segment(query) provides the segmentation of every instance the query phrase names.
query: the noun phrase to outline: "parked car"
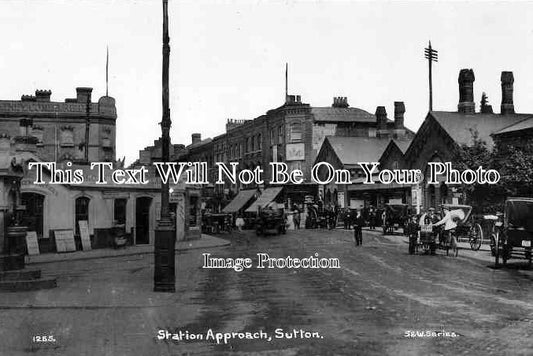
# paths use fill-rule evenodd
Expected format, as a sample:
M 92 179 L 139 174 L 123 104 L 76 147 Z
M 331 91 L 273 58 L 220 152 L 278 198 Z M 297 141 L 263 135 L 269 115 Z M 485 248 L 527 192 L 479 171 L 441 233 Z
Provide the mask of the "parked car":
M 514 197 L 506 199 L 504 210 L 503 221 L 496 222 L 496 228 L 491 239 L 493 242 L 492 250 L 494 251 L 495 263 L 495 267 L 499 267 L 501 262 L 504 266 L 510 258 L 519 258 L 528 260 L 528 267 L 531 267 L 532 261 L 533 227 L 533 198 L 526 198 Z

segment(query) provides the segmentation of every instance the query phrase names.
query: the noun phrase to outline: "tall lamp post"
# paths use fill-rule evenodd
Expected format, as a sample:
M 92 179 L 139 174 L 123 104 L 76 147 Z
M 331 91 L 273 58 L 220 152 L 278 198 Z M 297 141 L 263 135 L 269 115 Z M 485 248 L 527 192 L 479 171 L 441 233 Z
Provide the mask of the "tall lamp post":
M 155 231 L 154 255 L 155 259 L 154 276 L 154 291 L 159 292 L 175 292 L 175 230 L 174 223 L 170 217 L 169 208 L 169 183 L 161 183 L 161 215 Z M 171 125 L 169 102 L 169 60 L 170 50 L 168 30 L 168 0 L 163 0 L 163 40 L 162 53 L 163 57 L 162 66 L 162 120 L 160 124 L 162 133 L 161 141 L 162 147 L 162 162 L 169 162 L 169 153 L 170 139 L 169 132 Z

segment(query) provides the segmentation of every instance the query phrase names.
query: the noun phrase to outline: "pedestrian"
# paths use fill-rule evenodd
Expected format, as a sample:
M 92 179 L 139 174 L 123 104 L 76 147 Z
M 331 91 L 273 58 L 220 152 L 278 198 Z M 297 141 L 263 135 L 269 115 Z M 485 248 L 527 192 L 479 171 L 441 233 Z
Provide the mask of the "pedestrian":
M 240 233 L 241 231 L 242 233 L 245 223 L 243 217 L 240 215 L 239 214 L 236 220 L 235 225 Z
M 351 218 L 350 213 L 350 209 L 346 208 L 344 210 L 343 220 L 344 224 L 344 229 L 348 229 L 348 231 L 351 227 L 350 220 Z
M 355 245 L 358 246 L 362 245 L 362 227 L 364 223 L 362 216 L 359 210 L 356 213 L 356 217 L 354 220 L 354 235 Z
M 369 229 L 371 230 L 375 230 L 376 222 L 376 213 L 373 206 L 372 208 L 371 206 L 369 213 Z
M 301 218 L 299 209 L 295 206 L 293 206 L 293 220 L 294 228 L 296 229 L 300 229 L 300 224 Z
M 457 209 L 451 210 L 447 207 L 443 209 L 445 216 L 439 221 L 433 224 L 433 227 L 438 227 L 444 224 L 444 233 L 446 245 L 451 243 L 456 245 L 456 241 L 455 237 L 452 233 L 458 225 L 457 222 L 462 221 L 465 217 L 465 212 L 461 209 Z

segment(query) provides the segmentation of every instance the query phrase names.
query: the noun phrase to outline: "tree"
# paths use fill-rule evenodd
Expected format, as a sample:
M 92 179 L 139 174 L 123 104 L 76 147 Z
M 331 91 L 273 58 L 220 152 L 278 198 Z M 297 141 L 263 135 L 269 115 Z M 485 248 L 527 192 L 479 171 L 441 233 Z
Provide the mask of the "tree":
M 488 148 L 487 144 L 484 140 L 480 139 L 477 132 L 471 130 L 473 143 L 469 145 L 463 144 L 456 150 L 453 161 L 455 168 L 461 171 L 468 169 L 475 171 L 481 166 L 484 170 L 493 169 L 497 169 L 496 154 Z M 505 197 L 505 191 L 500 183 L 494 185 L 474 183 L 469 185 L 465 184 L 462 185 L 462 190 L 466 198 L 466 202 L 474 206 L 476 211 L 490 211 L 496 209 L 501 210 Z
M 500 184 L 504 189 L 507 196 L 533 196 L 533 144 L 530 143 L 520 147 L 516 147 L 511 145 L 500 146 L 494 151 L 495 161 L 495 167 L 501 175 Z

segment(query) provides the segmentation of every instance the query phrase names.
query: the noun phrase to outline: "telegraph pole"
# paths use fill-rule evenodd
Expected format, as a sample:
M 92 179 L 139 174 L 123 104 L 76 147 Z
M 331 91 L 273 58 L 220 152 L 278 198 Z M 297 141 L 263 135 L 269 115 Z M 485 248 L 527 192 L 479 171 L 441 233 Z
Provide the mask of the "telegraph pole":
M 155 233 L 154 252 L 155 261 L 154 272 L 154 291 L 159 292 L 175 292 L 175 230 L 174 223 L 170 217 L 169 208 L 169 185 L 167 180 L 167 183 L 161 183 L 161 209 L 160 216 Z M 169 133 L 171 125 L 169 102 L 169 60 L 170 50 L 168 30 L 168 0 L 163 0 L 163 17 L 162 76 L 162 121 L 160 122 L 161 128 L 162 162 L 168 162 L 170 158 L 169 155 L 170 137 Z
M 429 111 L 433 111 L 433 103 L 432 82 L 432 62 L 438 62 L 438 51 L 432 49 L 431 43 L 429 40 L 429 45 L 425 50 L 425 58 L 428 59 L 429 71 Z

